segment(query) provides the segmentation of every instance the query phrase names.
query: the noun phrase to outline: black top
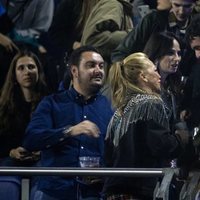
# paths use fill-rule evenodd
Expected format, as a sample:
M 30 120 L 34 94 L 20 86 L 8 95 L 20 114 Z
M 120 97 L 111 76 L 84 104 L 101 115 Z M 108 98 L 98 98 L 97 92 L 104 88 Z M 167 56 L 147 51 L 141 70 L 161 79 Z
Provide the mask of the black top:
M 118 115 L 116 111 L 108 129 L 105 147 L 105 158 L 107 167 L 126 168 L 157 168 L 166 167 L 166 163 L 171 159 L 176 157 L 182 150 L 182 144 L 176 136 L 170 132 L 169 126 L 169 122 L 165 107 L 161 99 L 152 95 L 137 95 L 132 97 L 125 109 L 122 115 Z M 107 194 L 130 194 L 138 196 L 144 195 L 152 198 L 157 178 L 117 177 L 108 177 L 105 182 L 104 191 Z
M 16 112 L 9 116 L 10 120 L 10 122 L 6 127 L 2 127 L 2 124 L 0 124 L 0 159 L 2 159 L 9 156 L 9 153 L 11 149 L 16 148 L 22 145 L 22 141 L 25 133 L 25 130 L 30 120 L 31 112 L 31 103 L 25 102 L 25 101 L 20 103 L 21 110 L 20 112 Z

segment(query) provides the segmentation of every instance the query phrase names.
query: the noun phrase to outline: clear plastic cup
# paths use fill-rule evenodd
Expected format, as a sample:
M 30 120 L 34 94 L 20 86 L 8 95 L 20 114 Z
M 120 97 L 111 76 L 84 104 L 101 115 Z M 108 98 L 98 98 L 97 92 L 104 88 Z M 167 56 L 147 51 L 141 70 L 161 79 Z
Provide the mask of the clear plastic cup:
M 79 157 L 80 166 L 84 168 L 85 167 L 91 168 L 94 167 L 99 167 L 100 165 L 100 157 L 86 156 L 82 156 L 84 157 Z

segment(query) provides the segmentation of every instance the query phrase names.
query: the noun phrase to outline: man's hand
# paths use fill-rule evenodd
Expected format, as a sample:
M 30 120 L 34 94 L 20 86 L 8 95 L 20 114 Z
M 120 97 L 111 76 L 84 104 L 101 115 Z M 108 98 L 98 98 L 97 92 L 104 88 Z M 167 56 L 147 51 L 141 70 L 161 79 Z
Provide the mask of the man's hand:
M 76 125 L 71 127 L 70 130 L 70 136 L 76 136 L 82 134 L 89 135 L 87 136 L 97 137 L 95 138 L 99 137 L 100 131 L 96 124 L 95 124 L 92 122 L 88 120 L 86 120 Z
M 0 46 L 1 44 L 4 48 L 5 46 L 5 49 L 9 52 L 13 52 L 14 50 L 14 49 L 18 51 L 19 51 L 18 47 L 14 44 L 10 38 L 0 33 Z

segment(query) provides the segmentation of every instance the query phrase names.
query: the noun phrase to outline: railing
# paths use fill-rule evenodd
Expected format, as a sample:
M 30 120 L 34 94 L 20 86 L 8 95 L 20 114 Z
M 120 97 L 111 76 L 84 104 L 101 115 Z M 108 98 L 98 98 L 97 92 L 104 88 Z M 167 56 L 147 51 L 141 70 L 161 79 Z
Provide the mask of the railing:
M 15 175 L 19 175 L 23 177 L 22 182 L 22 195 L 21 200 L 29 200 L 29 178 L 32 176 L 44 176 L 48 175 L 61 176 L 68 176 L 66 175 L 75 176 L 126 176 L 131 177 L 129 176 L 138 177 L 163 177 L 161 183 L 157 183 L 154 191 L 154 195 L 153 200 L 169 200 L 169 187 L 171 183 L 173 178 L 177 176 L 179 172 L 179 169 L 165 168 L 147 168 L 149 169 L 143 168 L 104 168 L 57 168 L 31 167 L 27 168 L 21 167 L 0 167 L 0 175 L 9 176 Z M 199 173 L 194 173 L 193 178 L 189 181 L 185 183 L 181 191 L 179 200 L 192 200 L 194 192 L 197 186 L 200 179 Z
M 0 175 L 19 175 L 26 176 L 45 175 L 49 175 L 64 176 L 68 175 L 83 176 L 87 175 L 87 176 L 91 175 L 100 176 L 143 176 L 162 176 L 166 173 L 164 172 L 168 169 L 156 168 L 147 169 L 141 168 L 137 169 L 123 168 L 56 168 L 50 167 L 52 168 L 38 167 L 31 167 L 27 168 L 23 167 L 0 167 Z

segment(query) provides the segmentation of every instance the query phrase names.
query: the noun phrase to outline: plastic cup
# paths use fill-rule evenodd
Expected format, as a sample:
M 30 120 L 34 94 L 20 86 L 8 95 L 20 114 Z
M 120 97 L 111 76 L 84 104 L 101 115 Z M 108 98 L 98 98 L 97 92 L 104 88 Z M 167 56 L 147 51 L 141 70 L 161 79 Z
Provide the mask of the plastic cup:
M 79 157 L 80 166 L 84 168 L 86 167 L 90 168 L 95 167 L 99 167 L 100 165 L 100 157 L 86 156 L 82 156 L 84 157 Z

